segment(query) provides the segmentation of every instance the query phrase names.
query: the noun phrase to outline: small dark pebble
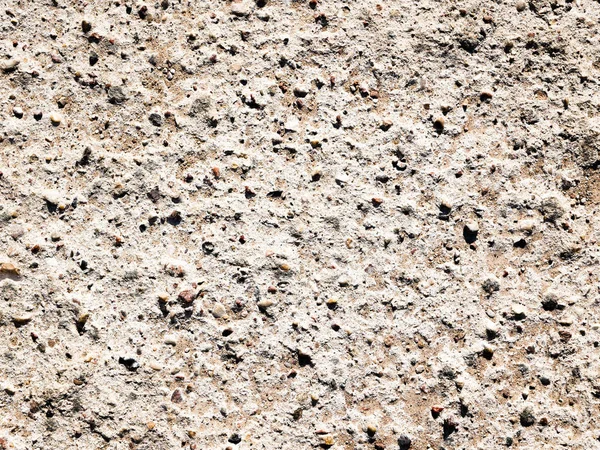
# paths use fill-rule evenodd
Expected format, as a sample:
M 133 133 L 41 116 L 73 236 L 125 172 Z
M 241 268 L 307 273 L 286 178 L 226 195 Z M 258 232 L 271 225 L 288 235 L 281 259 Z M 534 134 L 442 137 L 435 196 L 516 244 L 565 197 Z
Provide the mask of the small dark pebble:
M 128 98 L 125 92 L 122 87 L 118 86 L 111 86 L 108 90 L 108 95 L 109 101 L 110 103 L 119 105 L 125 102 Z
M 154 112 L 156 113 L 151 113 L 148 118 L 152 125 L 156 126 L 157 127 L 161 127 L 164 123 L 164 118 L 161 114 Z
M 553 295 L 549 295 L 543 300 L 542 301 L 542 306 L 545 311 L 554 311 L 558 306 L 558 299 Z
M 174 211 L 168 216 L 167 221 L 170 225 L 175 226 L 179 225 L 180 224 L 182 220 L 181 213 L 178 211 Z
M 203 252 L 207 255 L 213 253 L 214 249 L 215 248 L 213 243 L 209 242 L 204 242 L 202 245 Z
M 240 443 L 242 439 L 240 435 L 238 433 L 234 433 L 229 437 L 228 442 L 235 444 L 236 444 Z
M 401 450 L 409 450 L 411 446 L 412 442 L 412 441 L 409 437 L 405 435 L 401 435 L 398 439 L 398 445 L 400 449 Z
M 158 187 L 155 187 L 147 193 L 148 198 L 154 203 L 155 203 L 159 200 L 161 196 Z
M 520 419 L 520 423 L 523 427 L 527 427 L 532 426 L 535 422 L 535 417 L 531 408 L 527 406 L 521 413 L 519 417 Z
M 98 54 L 96 52 L 92 51 L 89 56 L 89 62 L 90 66 L 93 66 L 98 62 L 99 58 Z
M 133 371 L 137 370 L 140 367 L 138 362 L 135 358 L 127 357 L 119 357 L 119 358 L 118 362 L 126 367 L 128 370 Z
M 89 21 L 83 20 L 81 24 L 82 30 L 84 33 L 88 33 L 92 29 L 92 25 Z

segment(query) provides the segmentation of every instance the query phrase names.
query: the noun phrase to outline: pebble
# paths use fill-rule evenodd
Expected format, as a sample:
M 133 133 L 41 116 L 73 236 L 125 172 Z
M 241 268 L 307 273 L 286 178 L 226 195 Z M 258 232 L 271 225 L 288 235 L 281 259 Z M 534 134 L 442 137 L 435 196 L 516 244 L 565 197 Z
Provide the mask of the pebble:
M 244 17 L 248 15 L 249 15 L 250 11 L 248 3 L 244 1 L 241 1 L 237 2 L 233 2 L 231 6 L 231 13 L 236 16 L 240 17 Z
M 295 96 L 298 97 L 303 98 L 307 96 L 310 91 L 309 86 L 299 85 L 295 87 L 293 91 Z
M 19 119 L 23 117 L 24 113 L 23 109 L 19 107 L 14 107 L 13 109 L 13 113 L 15 117 L 19 118 Z
M 488 320 L 486 323 L 486 333 L 489 340 L 493 339 L 497 336 L 498 332 L 499 329 L 497 324 L 493 322 Z
M 473 234 L 477 234 L 479 231 L 479 227 L 478 223 L 474 221 L 470 221 L 465 224 L 465 229 L 469 232 Z
M 299 119 L 294 116 L 290 117 L 284 124 L 284 129 L 287 131 L 293 132 L 297 132 L 299 128 L 300 124 L 300 123 Z
M 392 127 L 393 123 L 391 120 L 386 120 L 383 120 L 380 125 L 380 129 L 384 131 L 387 131 Z
M 542 303 L 542 308 L 546 311 L 553 311 L 558 308 L 559 304 L 559 298 L 556 293 L 552 292 L 549 292 L 545 294 L 544 298 L 541 303 Z
M 20 274 L 20 270 L 13 264 L 9 262 L 3 262 L 5 263 L 0 263 L 0 273 L 5 274 L 19 276 Z
M 439 207 L 440 213 L 439 211 L 438 217 L 443 220 L 448 220 L 452 212 L 453 204 L 449 199 L 445 198 L 443 198 L 440 202 Z
M 164 338 L 164 343 L 167 345 L 177 346 L 178 341 L 177 337 L 173 335 L 166 335 Z
M 517 303 L 513 303 L 511 307 L 513 318 L 518 319 L 522 319 L 526 317 L 526 308 L 522 305 Z
M 84 33 L 88 33 L 92 29 L 92 25 L 89 21 L 84 19 L 83 21 L 82 19 L 81 26 L 82 30 Z
M 226 314 L 226 310 L 224 306 L 220 303 L 216 303 L 212 308 L 211 310 L 211 314 L 216 318 L 221 318 Z
M 525 10 L 527 6 L 527 3 L 523 0 L 518 0 L 515 5 L 517 10 L 517 11 L 521 12 Z
M 182 403 L 183 401 L 183 395 L 182 395 L 180 390 L 179 389 L 175 389 L 172 394 L 171 397 L 171 401 L 174 403 Z
M 492 99 L 493 98 L 493 94 L 491 91 L 487 90 L 480 92 L 480 100 L 483 101 L 488 101 Z
M 346 185 L 349 181 L 350 180 L 349 176 L 344 173 L 340 173 L 335 176 L 335 180 L 338 185 L 342 186 Z
M 398 445 L 400 449 L 401 450 L 409 450 L 411 446 L 412 442 L 412 441 L 409 437 L 405 435 L 401 435 L 398 439 Z
M 183 303 L 188 305 L 194 302 L 195 296 L 195 295 L 194 291 L 190 290 L 183 290 L 185 291 L 181 291 L 178 295 L 178 299 L 183 302 Z
M 140 366 L 138 361 L 135 358 L 131 357 L 119 357 L 118 361 L 119 363 L 120 364 L 125 366 L 128 370 L 133 371 L 137 370 Z
M 15 325 L 18 326 L 26 325 L 28 323 L 33 319 L 33 315 L 26 313 L 22 314 L 20 314 L 12 316 L 12 320 Z
M 63 198 L 60 192 L 56 190 L 50 189 L 45 189 L 41 194 L 42 198 L 48 203 L 52 205 L 58 205 L 62 203 L 63 199 Z
M 272 300 L 268 299 L 261 299 L 257 304 L 258 308 L 261 310 L 265 310 L 272 306 L 274 303 Z
M 350 283 L 350 279 L 347 275 L 343 275 L 338 278 L 338 282 L 339 286 L 343 287 L 347 287 Z
M 235 444 L 239 444 L 242 440 L 242 438 L 240 434 L 238 433 L 234 433 L 229 437 L 228 442 Z
M 42 119 L 43 115 L 42 111 L 38 110 L 36 110 L 35 112 L 34 110 L 33 116 L 36 121 L 38 121 Z
M 14 70 L 19 66 L 20 62 L 20 60 L 16 59 L 11 59 L 9 60 L 0 62 L 0 70 L 7 72 L 13 71 Z
M 483 356 L 487 358 L 487 359 L 491 359 L 495 351 L 495 347 L 489 344 L 485 344 L 483 348 Z
M 559 319 L 558 322 L 561 326 L 571 326 L 574 322 L 574 318 L 571 316 L 564 316 Z
M 535 423 L 535 416 L 534 416 L 532 408 L 528 407 L 526 407 L 520 414 L 519 418 L 520 420 L 521 425 L 525 427 L 529 427 Z
M 163 369 L 163 366 L 159 363 L 155 361 L 154 361 L 149 364 L 149 366 L 150 368 L 156 371 L 159 371 Z
M 150 114 L 148 118 L 151 124 L 157 127 L 161 127 L 164 123 L 164 117 L 159 113 L 155 112 Z
M 498 282 L 497 278 L 493 276 L 488 278 L 482 283 L 482 287 L 485 292 L 491 295 L 494 292 L 499 291 L 500 287 L 499 280 Z
M 535 221 L 530 219 L 525 219 L 520 221 L 519 220 L 518 227 L 519 231 L 527 233 L 532 233 L 535 228 Z
M 52 125 L 57 126 L 58 126 L 62 123 L 63 119 L 63 118 L 59 113 L 55 112 L 52 112 L 49 117 L 52 124 Z
M 86 324 L 89 319 L 89 313 L 84 313 L 80 314 L 76 321 L 76 327 L 79 333 L 81 334 L 85 331 L 84 330 Z
M 335 440 L 333 436 L 331 435 L 322 435 L 321 437 L 320 435 L 321 445 L 322 446 L 327 448 L 332 446 L 335 444 Z
M 297 352 L 300 365 L 303 366 L 309 365 L 313 365 L 312 357 L 312 353 L 309 349 L 305 348 L 298 348 Z
M 119 105 L 125 102 L 128 98 L 124 90 L 121 86 L 111 86 L 107 92 L 110 103 Z M 152 123 L 152 118 L 151 121 Z M 161 125 L 156 125 L 159 126 Z
M 97 53 L 93 51 L 91 51 L 89 57 L 89 62 L 90 66 L 94 66 L 99 60 L 99 57 Z

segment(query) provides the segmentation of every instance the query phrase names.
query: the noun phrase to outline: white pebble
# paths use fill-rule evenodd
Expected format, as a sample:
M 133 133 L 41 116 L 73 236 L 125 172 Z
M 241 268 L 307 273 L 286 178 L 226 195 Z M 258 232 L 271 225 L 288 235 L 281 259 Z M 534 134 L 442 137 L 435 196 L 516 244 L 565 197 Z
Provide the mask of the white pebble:
M 63 120 L 63 118 L 59 113 L 55 112 L 52 112 L 49 117 L 52 124 L 56 126 L 60 125 Z

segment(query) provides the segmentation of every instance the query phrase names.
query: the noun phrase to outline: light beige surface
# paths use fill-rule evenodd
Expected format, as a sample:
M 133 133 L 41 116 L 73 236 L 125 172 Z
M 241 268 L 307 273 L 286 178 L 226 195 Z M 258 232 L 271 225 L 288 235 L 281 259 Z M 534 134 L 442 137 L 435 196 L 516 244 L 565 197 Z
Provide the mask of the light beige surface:
M 599 143 L 599 3 L 594 1 L 325 1 L 260 2 L 194 1 L 145 3 L 0 0 L 0 449 L 313 449 L 401 449 L 495 449 L 507 446 L 526 449 L 590 449 L 599 447 L 598 266 Z

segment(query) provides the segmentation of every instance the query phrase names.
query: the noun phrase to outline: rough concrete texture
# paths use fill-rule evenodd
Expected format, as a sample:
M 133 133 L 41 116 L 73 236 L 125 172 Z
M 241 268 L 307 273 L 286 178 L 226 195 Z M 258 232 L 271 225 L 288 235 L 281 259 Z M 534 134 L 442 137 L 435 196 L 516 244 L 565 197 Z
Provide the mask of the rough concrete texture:
M 423 1 L 395 0 L 228 1 L 94 2 L 0 0 L 0 449 L 497 449 L 598 449 L 600 390 L 598 282 L 600 82 L 599 3 L 591 0 Z

